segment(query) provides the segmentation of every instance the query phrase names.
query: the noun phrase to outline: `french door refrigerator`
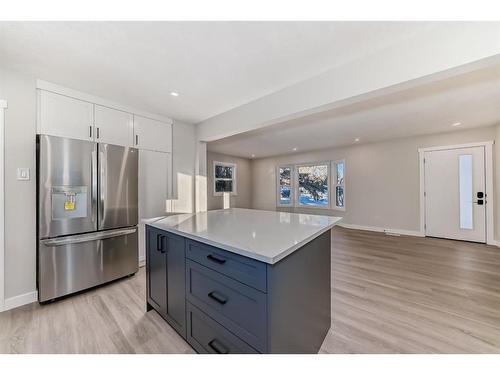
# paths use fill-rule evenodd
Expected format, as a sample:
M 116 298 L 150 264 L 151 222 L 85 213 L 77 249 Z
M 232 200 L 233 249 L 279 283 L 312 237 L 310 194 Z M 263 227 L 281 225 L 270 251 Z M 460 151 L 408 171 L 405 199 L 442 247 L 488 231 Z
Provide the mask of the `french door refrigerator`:
M 138 272 L 138 149 L 132 148 L 44 135 L 38 135 L 37 140 L 37 173 L 38 227 L 37 275 L 39 302 L 46 302 L 62 296 L 83 290 Z

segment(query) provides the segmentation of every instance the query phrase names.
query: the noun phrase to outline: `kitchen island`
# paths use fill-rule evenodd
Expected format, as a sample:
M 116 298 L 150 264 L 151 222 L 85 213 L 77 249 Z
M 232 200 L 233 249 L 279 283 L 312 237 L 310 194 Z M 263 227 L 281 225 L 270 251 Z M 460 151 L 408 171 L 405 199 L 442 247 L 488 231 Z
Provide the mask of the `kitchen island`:
M 198 353 L 317 353 L 331 325 L 331 228 L 342 219 L 336 217 L 233 208 L 200 213 L 175 215 L 146 225 L 147 310 L 155 309 Z

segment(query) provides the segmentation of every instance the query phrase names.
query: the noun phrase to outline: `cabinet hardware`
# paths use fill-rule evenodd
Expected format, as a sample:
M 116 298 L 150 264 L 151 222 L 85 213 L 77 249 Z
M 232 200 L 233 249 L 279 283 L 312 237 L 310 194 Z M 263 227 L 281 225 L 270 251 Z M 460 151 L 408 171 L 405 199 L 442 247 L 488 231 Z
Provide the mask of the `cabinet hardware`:
M 137 134 L 136 136 L 135 134 L 135 143 L 137 146 L 139 142 L 138 139 L 139 139 Z
M 221 354 L 228 354 L 229 352 L 229 350 L 216 339 L 212 339 L 208 344 L 216 353 Z
M 99 127 L 95 128 L 97 129 L 97 139 L 99 139 L 100 134 Z
M 157 234 L 157 251 L 160 251 L 161 253 L 165 253 L 164 242 L 165 236 L 161 235 L 162 234 Z
M 89 137 L 92 138 L 92 126 L 89 126 Z
M 226 304 L 228 300 L 227 298 L 223 296 L 219 293 L 215 291 L 211 291 L 213 292 L 208 293 L 208 297 L 209 297 L 217 302 L 222 305 Z
M 219 258 L 211 254 L 209 254 L 208 256 L 207 254 L 207 259 L 211 260 L 211 261 L 221 265 L 227 262 L 225 261 L 227 260 Z

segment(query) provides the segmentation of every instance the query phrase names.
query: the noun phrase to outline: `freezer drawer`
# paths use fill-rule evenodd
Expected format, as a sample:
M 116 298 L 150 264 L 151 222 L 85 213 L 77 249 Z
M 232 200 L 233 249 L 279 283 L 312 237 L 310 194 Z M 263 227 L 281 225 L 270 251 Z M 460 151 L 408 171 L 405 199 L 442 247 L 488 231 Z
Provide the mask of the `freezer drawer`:
M 138 225 L 138 150 L 130 147 L 125 147 L 107 144 L 98 144 L 99 152 L 99 178 L 98 229 L 101 230 Z
M 137 228 L 133 227 L 58 238 L 43 240 L 39 242 L 38 276 L 39 288 L 39 301 L 43 302 L 76 292 L 138 272 L 138 242 Z
M 38 167 L 38 206 L 39 238 L 46 238 L 84 233 L 97 230 L 97 144 L 90 142 L 43 135 L 37 137 Z

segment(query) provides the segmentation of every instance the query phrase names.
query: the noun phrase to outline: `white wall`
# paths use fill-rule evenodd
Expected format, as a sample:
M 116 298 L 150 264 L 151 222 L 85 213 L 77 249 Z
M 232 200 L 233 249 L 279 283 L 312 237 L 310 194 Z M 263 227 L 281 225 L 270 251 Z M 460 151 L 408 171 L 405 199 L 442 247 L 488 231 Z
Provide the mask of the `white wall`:
M 252 161 L 252 196 L 253 208 L 271 210 L 276 209 L 276 166 L 282 164 L 291 164 L 305 162 L 345 159 L 346 211 L 301 208 L 293 210 L 299 212 L 322 213 L 344 217 L 344 222 L 348 224 L 418 232 L 420 228 L 419 185 L 419 163 L 418 148 L 435 146 L 459 144 L 494 140 L 500 131 L 496 125 L 468 130 L 393 140 L 385 142 L 363 144 L 346 147 L 261 159 Z
M 236 181 L 237 185 L 237 195 L 230 195 L 230 207 L 243 208 L 251 208 L 252 191 L 251 180 L 251 161 L 248 159 L 227 155 L 211 152 L 207 152 L 207 171 L 208 175 L 207 180 L 207 209 L 210 210 L 219 209 L 223 208 L 223 196 L 214 196 L 214 186 L 213 163 L 215 161 L 232 163 L 237 165 Z
M 0 98 L 8 100 L 8 109 L 5 114 L 6 125 L 5 136 L 5 297 L 7 305 L 19 302 L 28 301 L 36 295 L 36 173 L 35 169 L 36 157 L 36 78 L 28 76 L 0 68 Z M 173 167 L 174 181 L 177 198 L 173 202 L 173 211 L 190 212 L 194 211 L 194 178 L 196 139 L 195 126 L 174 121 L 173 148 Z M 16 181 L 16 171 L 17 167 L 30 167 L 32 178 L 28 181 Z
M 0 69 L 0 96 L 8 101 L 8 108 L 5 113 L 5 259 L 5 300 L 25 294 L 33 293 L 36 289 L 36 188 L 35 167 L 36 107 L 36 85 L 35 78 Z M 31 172 L 31 179 L 27 181 L 16 181 L 16 171 L 17 167 L 29 167 Z
M 174 121 L 173 136 L 173 194 L 175 198 L 173 201 L 172 212 L 190 213 L 194 212 L 195 206 L 195 193 L 194 189 L 195 179 L 196 139 L 196 128 L 193 124 L 183 123 L 178 121 Z

